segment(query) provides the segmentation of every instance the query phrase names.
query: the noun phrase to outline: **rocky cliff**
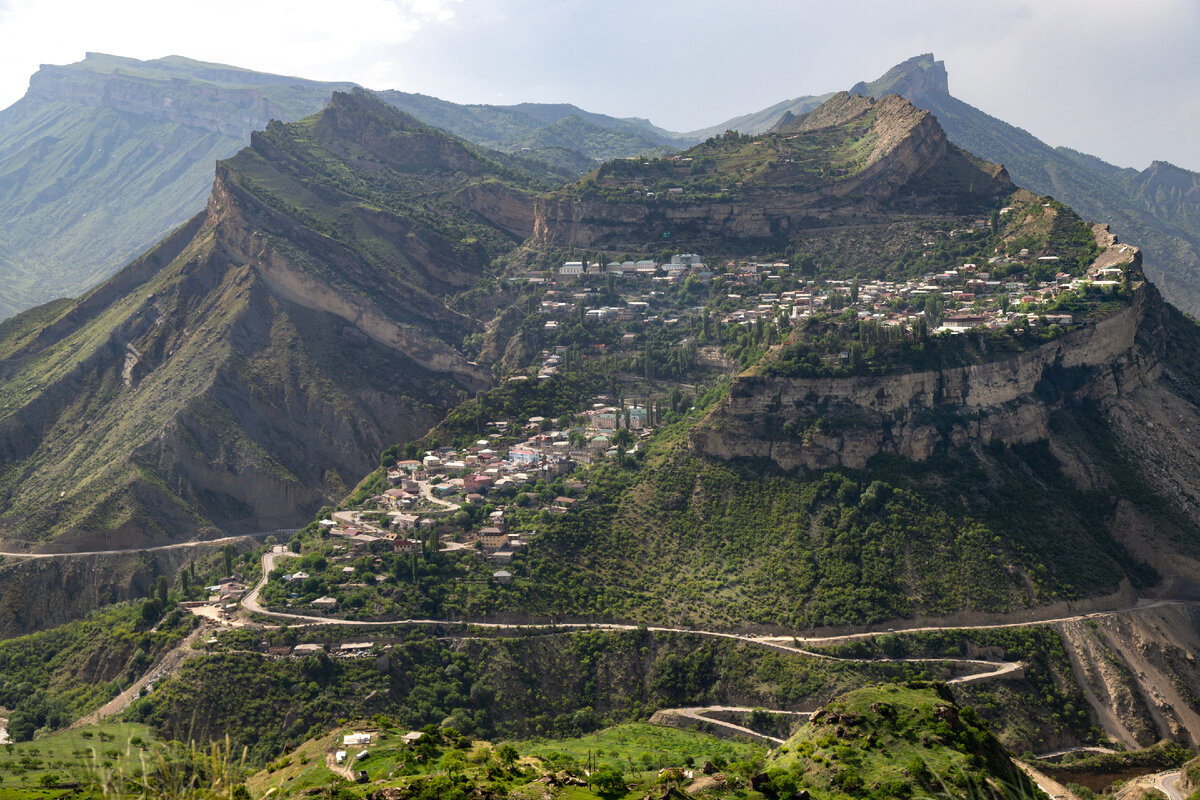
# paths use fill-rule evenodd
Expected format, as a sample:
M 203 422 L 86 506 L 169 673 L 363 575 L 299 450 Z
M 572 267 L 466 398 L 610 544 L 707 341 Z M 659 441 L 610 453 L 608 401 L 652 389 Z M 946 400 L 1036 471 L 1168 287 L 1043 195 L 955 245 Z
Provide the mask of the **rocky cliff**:
M 1129 391 L 1135 385 L 1156 379 L 1161 370 L 1155 353 L 1135 347 L 1137 334 L 1145 319 L 1148 293 L 1154 293 L 1153 305 L 1160 303 L 1153 289 L 1141 286 L 1130 305 L 1097 324 L 1087 326 L 1020 355 L 1000 361 L 945 370 L 905 373 L 882 377 L 820 378 L 809 379 L 750 376 L 737 377 L 724 404 L 691 434 L 691 446 L 697 452 L 726 460 L 741 457 L 770 459 L 783 469 L 862 468 L 877 453 L 893 453 L 918 461 L 928 458 L 940 446 L 992 443 L 1027 443 L 1048 438 L 1051 412 L 1062 405 L 1063 397 L 1049 399 L 1045 384 L 1073 371 L 1084 384 L 1072 394 L 1072 400 L 1103 400 Z M 816 422 L 820 419 L 835 422 L 826 430 Z

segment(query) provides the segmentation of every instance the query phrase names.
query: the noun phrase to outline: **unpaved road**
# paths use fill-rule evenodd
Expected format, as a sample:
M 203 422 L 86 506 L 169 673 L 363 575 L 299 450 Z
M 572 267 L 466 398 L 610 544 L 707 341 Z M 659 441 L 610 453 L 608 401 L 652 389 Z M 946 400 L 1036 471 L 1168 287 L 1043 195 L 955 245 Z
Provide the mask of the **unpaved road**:
M 140 695 L 141 689 L 153 680 L 161 676 L 165 677 L 173 673 L 184 661 L 200 652 L 192 648 L 193 642 L 203 634 L 207 635 L 211 630 L 202 623 L 177 645 L 165 653 L 143 673 L 141 677 L 118 695 L 95 711 L 78 719 L 68 727 L 73 728 L 94 725 L 125 710 Z
M 295 533 L 298 529 L 280 529 L 212 539 L 189 541 L 163 545 L 104 550 L 54 553 L 37 553 L 0 550 L 0 556 L 30 559 L 49 559 L 88 556 L 102 556 L 179 549 L 235 542 L 250 538 L 264 538 L 270 535 Z
M 947 683 L 964 684 L 993 679 L 1016 672 L 1025 666 L 1020 662 L 997 662 L 975 659 L 934 658 L 866 659 L 833 656 L 782 643 L 781 637 L 758 637 L 742 634 L 660 626 L 646 626 L 646 630 L 653 632 L 688 634 L 743 641 L 778 651 L 820 659 L 861 663 L 956 664 L 969 666 L 981 671 L 949 679 Z M 447 625 L 447 620 L 429 619 L 413 619 L 378 621 L 359 621 L 266 610 L 259 602 L 259 595 L 278 559 L 295 556 L 279 544 L 262 556 L 262 575 L 254 587 L 242 600 L 243 607 L 248 611 L 290 623 L 376 627 L 406 625 Z M 575 629 L 608 630 L 639 630 L 640 626 L 629 624 L 560 623 L 553 625 L 539 625 L 473 622 L 472 627 L 496 630 L 527 630 L 541 628 L 552 630 Z

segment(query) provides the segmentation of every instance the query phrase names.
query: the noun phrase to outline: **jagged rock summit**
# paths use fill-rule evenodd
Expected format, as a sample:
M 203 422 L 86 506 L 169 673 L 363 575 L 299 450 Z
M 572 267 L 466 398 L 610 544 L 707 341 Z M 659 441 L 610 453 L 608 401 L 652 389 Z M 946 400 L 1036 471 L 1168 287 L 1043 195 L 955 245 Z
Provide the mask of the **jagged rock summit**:
M 860 82 L 850 89 L 850 95 L 866 95 L 878 97 L 887 94 L 896 94 L 910 99 L 933 94 L 942 95 L 949 95 L 948 82 L 948 74 L 943 61 L 935 60 L 933 53 L 926 53 L 911 58 L 893 67 L 877 80 L 869 82 Z

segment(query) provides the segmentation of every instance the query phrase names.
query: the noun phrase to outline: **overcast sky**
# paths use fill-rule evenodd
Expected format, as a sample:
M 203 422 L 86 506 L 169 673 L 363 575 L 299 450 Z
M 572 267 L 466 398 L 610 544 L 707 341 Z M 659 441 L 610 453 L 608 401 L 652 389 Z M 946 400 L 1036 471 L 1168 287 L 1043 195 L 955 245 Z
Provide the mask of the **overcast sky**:
M 1200 171 L 1200 48 L 1200 3 L 1195 0 L 1031 0 L 1027 2 L 940 0 L 849 0 L 845 3 L 771 0 L 231 0 L 186 4 L 163 0 L 0 0 L 0 109 L 18 100 L 39 64 L 75 63 L 89 50 L 144 59 L 175 55 L 315 79 L 353 81 L 371 88 L 422 92 L 462 103 L 570 102 L 592 111 L 644 118 L 671 130 L 698 129 L 791 97 L 848 88 L 859 80 L 873 80 L 893 65 L 919 53 L 932 52 L 948 66 L 952 94 L 1045 140 L 1091 153 L 1118 165 L 1143 168 L 1156 158 Z

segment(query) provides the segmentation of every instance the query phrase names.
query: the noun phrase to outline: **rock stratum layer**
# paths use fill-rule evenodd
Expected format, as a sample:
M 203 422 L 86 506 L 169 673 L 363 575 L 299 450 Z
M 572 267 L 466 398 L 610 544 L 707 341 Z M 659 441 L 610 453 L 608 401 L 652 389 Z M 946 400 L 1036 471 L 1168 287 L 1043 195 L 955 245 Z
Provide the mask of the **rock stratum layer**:
M 1138 287 L 1132 303 L 1108 318 L 1011 358 L 977 365 L 876 377 L 822 378 L 792 378 L 749 375 L 735 378 L 727 400 L 705 423 L 691 431 L 690 444 L 694 451 L 725 460 L 740 458 L 768 459 L 783 469 L 863 468 L 879 453 L 895 454 L 920 462 L 930 457 L 939 447 L 990 444 L 1022 444 L 1049 439 L 1051 414 L 1069 402 L 1103 402 L 1129 394 L 1135 387 L 1158 380 L 1162 371 L 1158 346 L 1140 347 L 1138 335 L 1146 323 L 1147 303 L 1157 308 L 1162 304 L 1152 288 Z M 1067 380 L 1081 383 L 1068 398 L 1057 396 L 1050 384 Z M 813 427 L 817 419 L 838 420 L 827 433 Z M 788 423 L 796 435 L 783 433 Z

